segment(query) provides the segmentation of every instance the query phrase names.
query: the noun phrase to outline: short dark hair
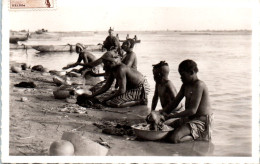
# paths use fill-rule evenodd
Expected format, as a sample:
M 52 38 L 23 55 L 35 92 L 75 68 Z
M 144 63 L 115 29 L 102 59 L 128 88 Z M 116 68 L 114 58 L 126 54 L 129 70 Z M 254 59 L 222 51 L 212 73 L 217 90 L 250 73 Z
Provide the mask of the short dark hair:
M 180 72 L 182 70 L 186 72 L 188 72 L 193 71 L 197 73 L 199 71 L 197 66 L 196 62 L 192 61 L 194 60 L 187 59 L 187 60 L 182 61 L 179 65 L 178 71 Z
M 168 62 L 167 64 L 165 61 L 161 61 L 157 64 L 152 65 L 154 69 L 160 68 L 160 67 L 164 66 L 168 66 Z

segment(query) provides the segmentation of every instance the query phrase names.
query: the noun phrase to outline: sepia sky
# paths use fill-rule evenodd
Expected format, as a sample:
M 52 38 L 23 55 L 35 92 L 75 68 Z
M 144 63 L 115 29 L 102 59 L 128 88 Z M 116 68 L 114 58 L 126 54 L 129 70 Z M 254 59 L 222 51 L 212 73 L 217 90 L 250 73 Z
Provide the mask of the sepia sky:
M 190 0 L 185 0 L 180 3 L 175 3 L 178 1 L 170 0 L 159 1 L 151 0 L 130 0 L 126 1 L 112 0 L 108 1 L 102 0 L 97 0 L 94 2 L 87 0 L 58 0 L 56 4 L 57 8 L 51 11 L 10 11 L 10 29 L 15 30 L 20 30 L 24 29 L 35 30 L 43 28 L 53 31 L 106 31 L 111 25 L 116 31 L 163 30 L 217 30 L 226 30 L 251 29 L 252 13 L 251 5 L 253 1 L 247 0 L 198 0 L 194 1 Z

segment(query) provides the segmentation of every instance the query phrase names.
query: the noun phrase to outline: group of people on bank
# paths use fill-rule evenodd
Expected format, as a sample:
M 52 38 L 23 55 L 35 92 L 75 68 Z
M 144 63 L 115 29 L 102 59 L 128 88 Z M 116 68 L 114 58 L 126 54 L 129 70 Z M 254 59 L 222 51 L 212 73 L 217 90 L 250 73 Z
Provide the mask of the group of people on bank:
M 212 113 L 210 105 L 208 89 L 205 83 L 197 77 L 198 69 L 197 64 L 192 60 L 184 60 L 179 65 L 178 71 L 181 77 L 182 83 L 181 89 L 178 93 L 174 85 L 168 77 L 170 70 L 168 63 L 164 61 L 161 61 L 157 64 L 153 65 L 153 75 L 156 83 L 151 108 L 152 112 L 147 117 L 147 121 L 153 122 L 157 124 L 165 122 L 176 129 L 168 138 L 171 142 L 176 143 L 194 140 L 210 140 L 211 136 L 211 129 Z M 92 54 L 84 49 L 86 48 L 81 43 L 76 44 L 76 51 L 79 55 L 78 60 L 74 63 L 62 68 L 67 69 L 80 65 L 83 67 L 77 71 L 83 74 L 83 76 L 87 74 L 94 76 L 104 76 L 105 80 L 94 86 L 91 95 L 87 94 L 78 95 L 82 101 L 94 98 L 104 105 L 114 107 L 127 107 L 137 105 L 147 105 L 149 89 L 149 85 L 145 77 L 137 68 L 137 57 L 134 51 L 133 51 L 135 43 L 134 39 L 127 39 L 120 45 L 118 38 L 113 34 L 114 30 L 110 28 L 108 31 L 109 35 L 104 41 L 103 46 L 107 51 L 98 59 Z M 102 63 L 103 67 L 104 73 L 100 73 L 94 69 Z M 159 98 L 163 109 L 155 111 Z M 180 104 L 183 98 L 185 98 L 185 105 Z

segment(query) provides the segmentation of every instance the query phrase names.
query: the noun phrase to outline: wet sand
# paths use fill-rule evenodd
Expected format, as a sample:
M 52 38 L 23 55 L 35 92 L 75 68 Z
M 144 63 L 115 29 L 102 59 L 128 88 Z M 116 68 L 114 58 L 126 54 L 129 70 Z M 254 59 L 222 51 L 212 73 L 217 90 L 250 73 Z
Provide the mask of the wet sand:
M 72 132 L 85 137 L 97 143 L 101 139 L 109 145 L 107 156 L 199 156 L 212 155 L 215 146 L 210 142 L 195 142 L 180 144 L 173 144 L 160 141 L 154 142 L 150 141 L 136 140 L 134 136 L 130 136 L 126 135 L 120 136 L 104 134 L 101 129 L 94 125 L 95 122 L 108 121 L 126 122 L 130 125 L 141 122 L 144 122 L 144 119 L 149 112 L 147 106 L 139 106 L 128 108 L 114 109 L 116 108 L 107 108 L 102 110 L 87 108 L 85 114 L 61 112 L 58 110 L 65 105 L 70 105 L 63 99 L 55 99 L 53 95 L 53 91 L 58 88 L 53 82 L 53 76 L 45 73 L 35 72 L 31 72 L 31 70 L 27 70 L 20 73 L 13 73 L 10 71 L 10 115 L 9 152 L 10 156 L 44 156 L 49 155 L 49 147 L 53 141 L 60 140 L 64 132 Z M 35 88 L 20 88 L 13 86 L 23 81 L 31 81 L 35 83 L 37 87 Z M 20 64 L 11 63 L 11 65 L 15 65 L 19 66 Z M 26 101 L 20 101 L 23 96 Z

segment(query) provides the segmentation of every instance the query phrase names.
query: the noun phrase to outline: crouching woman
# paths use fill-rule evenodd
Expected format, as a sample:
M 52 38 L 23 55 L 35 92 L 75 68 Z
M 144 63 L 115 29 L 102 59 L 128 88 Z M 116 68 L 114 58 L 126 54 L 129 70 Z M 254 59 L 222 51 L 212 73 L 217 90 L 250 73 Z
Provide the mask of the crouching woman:
M 110 73 L 105 85 L 101 88 L 95 92 L 90 95 L 85 94 L 81 95 L 81 99 L 86 99 L 86 100 L 94 98 L 98 99 L 103 104 L 107 106 L 114 107 L 127 107 L 137 105 L 147 105 L 147 96 L 149 92 L 149 86 L 144 76 L 139 72 L 135 69 L 129 67 L 122 63 L 119 57 L 114 53 L 114 52 L 110 51 L 105 53 L 102 57 L 102 62 L 104 63 L 104 67 L 108 69 Z M 105 94 L 113 83 L 115 79 L 118 84 L 118 89 L 111 93 Z

